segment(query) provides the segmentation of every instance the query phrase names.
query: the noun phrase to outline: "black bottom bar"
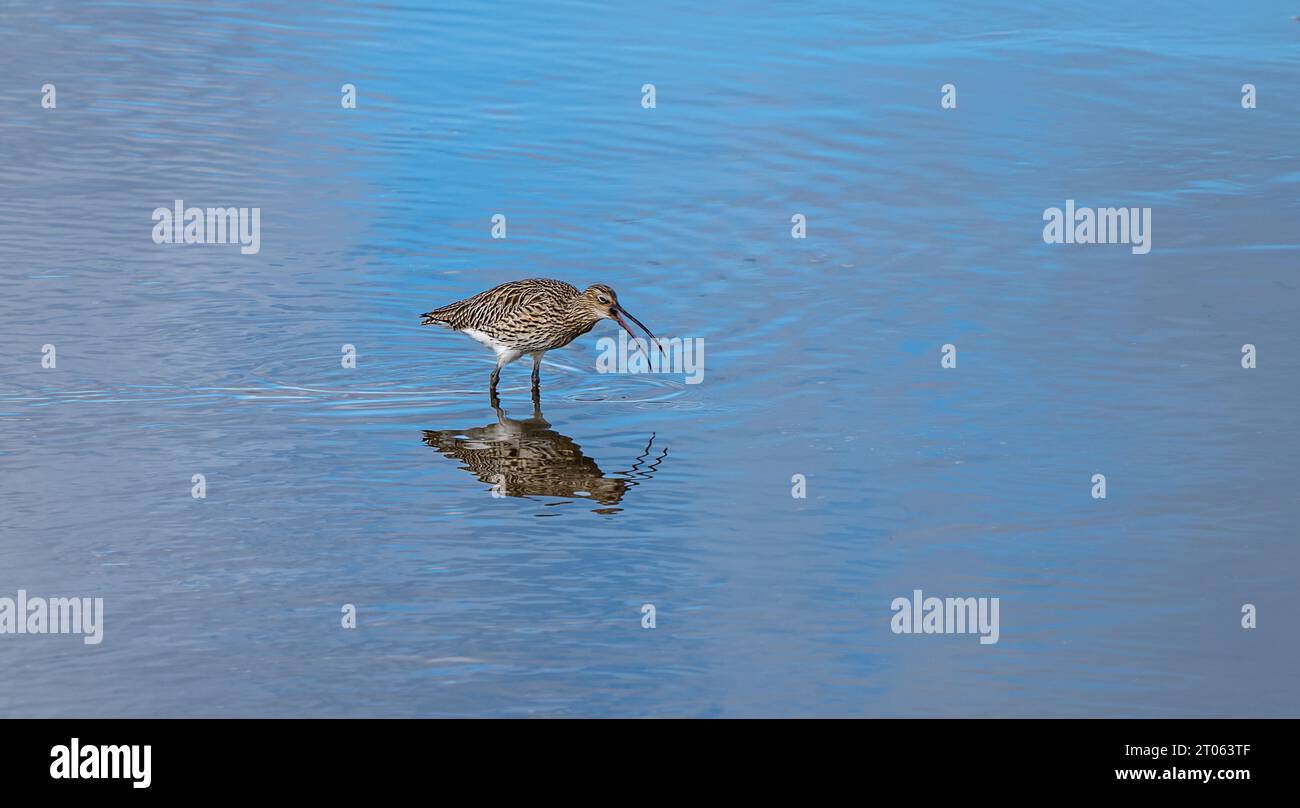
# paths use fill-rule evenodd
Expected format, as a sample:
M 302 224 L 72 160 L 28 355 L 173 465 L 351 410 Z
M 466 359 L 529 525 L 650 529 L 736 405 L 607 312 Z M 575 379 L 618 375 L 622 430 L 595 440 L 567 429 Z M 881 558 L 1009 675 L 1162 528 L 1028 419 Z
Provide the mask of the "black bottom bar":
M 924 785 L 927 794 L 997 786 L 999 793 L 1040 793 L 1043 785 L 1078 792 L 1181 792 L 1193 786 L 1216 795 L 1236 794 L 1257 784 L 1284 786 L 1294 744 L 1289 738 L 1293 723 L 1256 720 L 943 720 L 809 721 L 632 721 L 174 720 L 58 720 L 7 720 L 0 748 L 4 786 L 85 797 L 103 793 L 242 795 L 276 784 L 332 797 L 386 793 L 394 787 L 445 788 L 460 782 L 472 789 L 537 783 L 539 789 L 569 791 L 595 787 L 591 776 L 628 778 L 639 793 L 699 775 L 716 782 L 778 782 L 816 777 L 819 784 L 852 780 L 862 789 L 885 783 Z

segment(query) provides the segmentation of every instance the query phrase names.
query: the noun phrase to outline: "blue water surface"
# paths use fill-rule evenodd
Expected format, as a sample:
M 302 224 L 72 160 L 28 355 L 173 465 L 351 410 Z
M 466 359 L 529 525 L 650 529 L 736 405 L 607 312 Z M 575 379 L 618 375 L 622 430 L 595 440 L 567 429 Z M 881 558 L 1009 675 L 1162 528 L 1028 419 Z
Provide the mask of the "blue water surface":
M 104 597 L 104 639 L 0 634 L 0 716 L 1215 716 L 1300 714 L 1295 480 L 1300 179 L 1300 5 L 1293 3 L 569 3 L 16 2 L 0 18 L 0 594 Z M 492 354 L 461 335 L 419 325 L 419 313 L 506 281 L 534 276 L 608 285 L 657 335 L 704 340 L 704 378 L 597 373 L 597 339 L 617 333 L 611 322 L 546 359 L 539 414 L 533 411 L 525 362 L 504 371 L 500 418 L 486 396 Z M 890 602 L 914 592 L 1000 598 L 1000 640 L 892 633 Z M 1152 248 L 1044 244 L 1042 211 L 1065 203 L 1152 208 Z M 261 250 L 152 242 L 154 208 L 185 204 L 261 208 Z M 341 627 L 343 604 L 356 605 L 357 628 Z M 1257 629 L 1241 627 L 1243 604 L 1257 608 Z M 955 346 L 958 366 L 941 368 L 941 346 Z M 493 215 L 506 216 L 507 238 L 491 238 Z M 1244 83 L 1256 85 L 1257 108 L 1242 108 Z M 44 84 L 57 87 L 57 107 L 41 107 Z M 1257 368 L 1241 367 L 1246 343 L 1257 347 Z M 939 104 L 947 83 L 956 85 L 956 109 Z

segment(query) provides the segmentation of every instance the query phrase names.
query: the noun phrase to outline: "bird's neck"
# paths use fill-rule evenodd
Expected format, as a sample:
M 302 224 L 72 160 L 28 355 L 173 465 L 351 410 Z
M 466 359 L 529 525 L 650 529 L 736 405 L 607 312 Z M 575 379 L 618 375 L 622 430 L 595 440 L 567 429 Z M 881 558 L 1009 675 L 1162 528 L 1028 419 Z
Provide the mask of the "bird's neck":
M 565 319 L 576 328 L 582 328 L 581 333 L 587 333 L 599 320 L 583 302 L 582 297 L 577 297 L 569 305 Z

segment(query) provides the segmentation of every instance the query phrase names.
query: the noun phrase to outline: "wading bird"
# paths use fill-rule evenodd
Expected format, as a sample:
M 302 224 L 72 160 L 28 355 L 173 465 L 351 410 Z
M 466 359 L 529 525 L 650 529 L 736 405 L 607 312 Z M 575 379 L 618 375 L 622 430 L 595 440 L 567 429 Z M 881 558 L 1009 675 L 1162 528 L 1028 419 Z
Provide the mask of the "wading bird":
M 540 388 L 540 362 L 546 351 L 563 347 L 590 330 L 603 318 L 615 321 L 634 338 L 632 343 L 642 348 L 627 320 L 638 325 L 655 345 L 659 343 L 648 328 L 619 305 L 616 293 L 607 285 L 595 284 L 582 291 L 565 282 L 548 279 L 531 279 L 509 282 L 465 299 L 423 314 L 422 325 L 442 325 L 465 334 L 494 350 L 498 360 L 490 379 L 490 392 L 494 397 L 502 368 L 528 353 L 533 357 L 532 382 L 534 391 Z

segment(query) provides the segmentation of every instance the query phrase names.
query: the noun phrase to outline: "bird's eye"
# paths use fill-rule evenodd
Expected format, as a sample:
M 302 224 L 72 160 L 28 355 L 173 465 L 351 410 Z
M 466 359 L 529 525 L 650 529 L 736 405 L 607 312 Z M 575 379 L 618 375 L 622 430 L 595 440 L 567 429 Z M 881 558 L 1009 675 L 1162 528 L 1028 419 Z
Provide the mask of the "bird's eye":
M 598 301 L 602 304 L 607 304 L 610 302 L 608 298 L 603 295 L 598 296 Z

